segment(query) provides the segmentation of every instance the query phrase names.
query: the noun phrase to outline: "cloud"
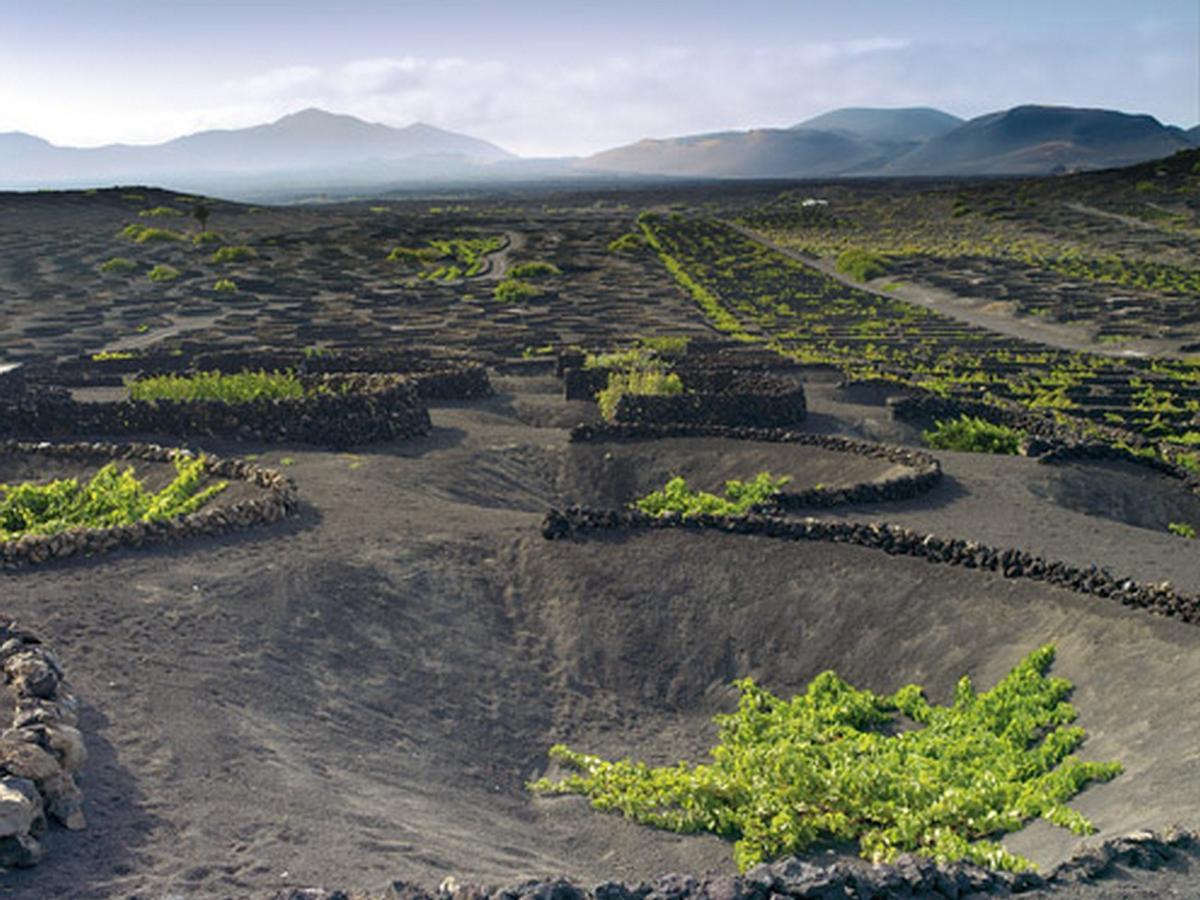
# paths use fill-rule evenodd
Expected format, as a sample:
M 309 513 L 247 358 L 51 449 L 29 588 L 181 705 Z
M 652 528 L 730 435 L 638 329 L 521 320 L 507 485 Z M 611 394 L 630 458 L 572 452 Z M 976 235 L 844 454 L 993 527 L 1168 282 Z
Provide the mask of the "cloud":
M 790 125 L 809 110 L 816 86 L 835 80 L 850 88 L 854 79 L 846 67 L 864 66 L 910 47 L 910 41 L 889 37 L 870 37 L 848 41 L 801 43 L 785 50 L 763 50 L 746 54 L 702 52 L 679 46 L 665 46 L 634 54 L 616 54 L 569 63 L 526 60 L 404 57 L 357 59 L 332 67 L 293 66 L 266 71 L 225 87 L 232 106 L 239 97 L 256 110 L 272 106 L 276 115 L 305 106 L 320 106 L 394 124 L 422 121 L 486 137 L 527 156 L 582 153 L 645 136 L 768 124 Z

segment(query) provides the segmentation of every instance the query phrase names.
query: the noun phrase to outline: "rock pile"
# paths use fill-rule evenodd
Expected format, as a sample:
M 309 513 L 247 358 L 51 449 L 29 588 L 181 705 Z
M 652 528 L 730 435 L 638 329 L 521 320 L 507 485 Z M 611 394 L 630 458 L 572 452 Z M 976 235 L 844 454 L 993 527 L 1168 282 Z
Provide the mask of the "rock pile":
M 74 778 L 87 757 L 83 739 L 77 727 L 78 705 L 55 655 L 35 636 L 12 623 L 0 627 L 0 667 L 14 703 L 12 722 L 0 735 L 0 867 L 24 867 L 36 864 L 44 854 L 36 835 L 46 827 L 48 818 L 74 830 L 85 827 L 81 793 Z

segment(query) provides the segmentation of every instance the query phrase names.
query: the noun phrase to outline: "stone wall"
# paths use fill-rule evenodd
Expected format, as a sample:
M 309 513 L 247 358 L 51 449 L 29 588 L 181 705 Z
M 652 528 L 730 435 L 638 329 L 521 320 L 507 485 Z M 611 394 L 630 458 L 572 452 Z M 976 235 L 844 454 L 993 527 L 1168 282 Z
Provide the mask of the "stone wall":
M 74 778 L 86 759 L 85 743 L 77 726 L 78 705 L 55 655 L 35 636 L 12 623 L 0 627 L 0 663 L 4 680 L 14 700 L 13 719 L 0 736 L 0 867 L 27 867 L 39 862 L 44 852 L 36 837 L 51 819 L 74 831 L 85 826 L 81 792 Z
M 922 558 L 932 563 L 992 571 L 1009 578 L 1025 578 L 1103 598 L 1194 624 L 1200 623 L 1200 597 L 1179 594 L 1169 583 L 1145 584 L 1111 575 L 1107 570 L 1093 566 L 1083 569 L 1058 561 L 1051 561 L 1018 549 L 992 547 L 981 543 L 923 533 L 892 524 L 825 521 L 812 518 L 796 520 L 770 514 L 753 514 L 743 517 L 699 516 L 687 519 L 675 514 L 655 518 L 636 510 L 571 507 L 561 511 L 552 509 L 543 520 L 542 535 L 551 540 L 582 536 L 591 531 L 609 529 L 658 529 L 667 528 L 702 529 L 796 541 L 804 540 L 852 544 L 887 553 Z
M 142 401 L 81 402 L 73 399 L 64 388 L 31 389 L 19 397 L 0 399 L 0 438 L 58 438 L 95 435 L 166 434 L 184 436 L 215 436 L 271 442 L 302 442 L 338 448 L 411 437 L 427 433 L 431 425 L 427 409 L 413 382 L 403 376 L 376 374 L 327 374 L 300 377 L 307 391 L 303 398 L 264 400 L 233 404 L 216 402 Z
M 245 371 L 292 371 L 304 375 L 363 373 L 405 375 L 417 385 L 418 392 L 423 399 L 474 399 L 491 395 L 492 391 L 486 369 L 480 364 L 456 357 L 434 356 L 428 350 L 410 349 L 382 350 L 340 350 L 327 353 L 310 353 L 284 348 L 179 352 L 156 351 L 139 353 L 131 358 L 94 358 L 87 356 L 54 363 L 27 364 L 0 377 L 0 392 L 8 384 L 28 383 L 77 387 L 94 386 L 121 386 L 126 379 L 142 376 L 207 371 L 230 373 Z
M 660 425 L 642 423 L 630 424 L 580 424 L 570 432 L 570 441 L 577 443 L 673 438 L 708 437 L 776 443 L 785 443 L 877 459 L 904 467 L 910 471 L 892 478 L 836 488 L 813 488 L 798 492 L 781 491 L 774 499 L 777 509 L 794 510 L 809 508 L 826 508 L 849 503 L 876 503 L 911 498 L 931 490 L 942 478 L 941 464 L 931 454 L 918 449 L 860 441 L 839 436 L 800 432 L 783 428 L 761 428 L 675 423 Z
M 0 541 L 0 567 L 7 569 L 75 556 L 89 556 L 123 547 L 136 547 L 173 542 L 200 535 L 212 536 L 280 521 L 299 510 L 294 484 L 281 473 L 242 460 L 205 457 L 204 471 L 214 478 L 245 481 L 261 489 L 263 495 L 223 506 L 216 499 L 191 515 L 155 522 L 142 522 L 109 528 L 80 528 L 52 535 L 26 535 L 15 540 Z M 71 444 L 28 443 L 0 441 L 0 456 L 18 455 L 101 463 L 115 460 L 165 463 L 173 461 L 181 451 L 150 444 L 75 443 Z

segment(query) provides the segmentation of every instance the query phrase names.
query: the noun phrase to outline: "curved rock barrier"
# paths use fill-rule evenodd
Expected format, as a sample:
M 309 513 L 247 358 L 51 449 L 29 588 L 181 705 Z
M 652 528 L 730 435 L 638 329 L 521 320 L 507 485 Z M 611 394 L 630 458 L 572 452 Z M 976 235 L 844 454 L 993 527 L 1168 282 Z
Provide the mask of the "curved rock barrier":
M 431 424 L 427 408 L 414 383 L 405 376 L 355 373 L 301 376 L 307 395 L 294 399 L 268 399 L 233 404 L 210 401 L 131 401 L 84 402 L 73 399 L 64 388 L 32 389 L 19 397 L 0 400 L 0 437 L 37 439 L 93 435 L 157 434 L 215 436 L 271 442 L 300 442 L 339 448 L 411 437 L 428 433 Z
M 888 502 L 911 498 L 930 491 L 942 479 L 942 469 L 938 459 L 923 450 L 856 440 L 839 436 L 800 432 L 783 428 L 760 428 L 699 424 L 674 423 L 662 425 L 644 423 L 624 424 L 580 424 L 570 431 L 570 442 L 582 443 L 671 438 L 711 437 L 769 443 L 785 443 L 882 460 L 911 470 L 892 478 L 836 488 L 813 488 L 797 492 L 782 491 L 774 497 L 776 507 L 783 510 L 833 507 L 841 504 Z
M 0 668 L 13 701 L 13 719 L 0 736 L 0 867 L 26 867 L 38 863 L 44 852 L 35 835 L 44 830 L 49 818 L 73 830 L 85 828 L 82 795 L 74 777 L 87 758 L 83 738 L 77 727 L 78 704 L 55 655 L 34 635 L 12 623 L 0 627 Z
M 460 883 L 447 877 L 435 892 L 405 881 L 395 881 L 380 895 L 355 894 L 320 888 L 296 889 L 277 892 L 275 900 L 355 900 L 376 897 L 380 900 L 769 900 L 831 900 L 836 897 L 863 900 L 910 900 L 920 898 L 1006 897 L 1102 881 L 1132 870 L 1152 870 L 1196 856 L 1200 846 L 1200 836 L 1190 831 L 1172 829 L 1162 833 L 1140 832 L 1084 847 L 1044 875 L 1033 872 L 1013 873 L 986 869 L 970 863 L 941 865 L 922 857 L 903 855 L 891 864 L 871 864 L 856 860 L 819 864 L 792 857 L 754 867 L 743 875 L 712 874 L 700 877 L 683 874 L 667 874 L 652 881 L 637 883 L 607 881 L 589 888 L 566 879 L 532 880 L 505 888 Z
M 298 501 L 294 485 L 281 473 L 242 460 L 205 457 L 205 473 L 215 478 L 244 481 L 262 490 L 264 495 L 225 505 L 214 502 L 191 514 L 171 519 L 104 528 L 78 528 L 51 535 L 26 535 L 14 540 L 0 542 L 0 567 L 7 569 L 76 556 L 89 556 L 123 547 L 137 547 L 168 543 L 198 536 L 215 536 L 255 526 L 276 523 L 298 511 Z M 75 443 L 69 444 L 9 442 L 0 442 L 0 457 L 18 455 L 101 463 L 118 460 L 170 463 L 180 454 L 191 456 L 190 452 L 148 444 Z
M 543 520 L 542 535 L 549 540 L 568 538 L 599 530 L 661 529 L 666 528 L 703 529 L 797 541 L 803 540 L 853 544 L 891 554 L 922 558 L 930 562 L 996 572 L 1008 578 L 1024 578 L 1107 599 L 1193 624 L 1200 623 L 1200 597 L 1181 595 L 1167 582 L 1149 585 L 1111 575 L 1107 570 L 1094 566 L 1082 569 L 1060 561 L 1050 561 L 1020 549 L 992 547 L 984 544 L 929 534 L 886 523 L 835 522 L 815 519 L 791 520 L 778 515 L 757 513 L 743 517 L 699 516 L 684 518 L 676 514 L 656 518 L 635 510 L 601 509 L 570 507 L 563 511 L 551 509 Z

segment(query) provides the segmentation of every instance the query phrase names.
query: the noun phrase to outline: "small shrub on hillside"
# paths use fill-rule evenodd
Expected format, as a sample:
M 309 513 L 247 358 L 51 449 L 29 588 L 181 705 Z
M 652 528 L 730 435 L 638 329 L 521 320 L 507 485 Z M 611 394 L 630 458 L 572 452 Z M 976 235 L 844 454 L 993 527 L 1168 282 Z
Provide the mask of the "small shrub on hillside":
M 153 376 L 133 381 L 129 384 L 130 398 L 136 401 L 214 401 L 226 403 L 240 403 L 264 400 L 301 398 L 305 395 L 304 387 L 292 372 L 244 372 L 228 374 L 211 371 L 187 375 L 169 375 Z
M 767 504 L 792 478 L 785 476 L 776 478 L 765 472 L 760 472 L 753 481 L 730 480 L 726 482 L 724 496 L 689 489 L 683 476 L 670 479 L 662 490 L 652 492 L 634 503 L 635 508 L 649 515 L 660 517 L 676 512 L 686 518 L 702 515 L 733 516 L 744 516 L 755 507 Z
M 236 283 L 232 280 L 227 278 L 221 278 L 216 281 L 213 287 L 214 292 L 229 292 L 227 293 L 237 292 L 238 288 Z
M 544 292 L 541 288 L 527 282 L 511 278 L 507 278 L 497 284 L 493 292 L 493 298 L 500 303 L 520 302 L 535 299 L 542 296 Z
M 1168 531 L 1174 535 L 1188 539 L 1197 539 L 1197 531 L 1195 527 L 1187 523 L 1172 522 L 1168 524 Z
M 660 336 L 658 337 L 638 337 L 636 342 L 639 346 L 652 351 L 662 357 L 678 357 L 686 355 L 690 342 L 690 338 L 683 336 Z
M 135 358 L 135 353 L 127 351 L 109 351 L 101 351 L 91 354 L 90 360 L 99 362 L 121 360 L 127 360 Z
M 224 238 L 219 232 L 205 230 L 200 232 L 193 236 L 192 240 L 195 245 L 199 246 L 224 243 Z
M 623 372 L 614 371 L 609 374 L 607 386 L 595 395 L 602 417 L 613 422 L 620 399 L 624 394 L 639 395 L 672 396 L 683 393 L 683 383 L 676 373 L 665 373 L 656 369 L 634 370 Z
M 1033 868 L 1030 862 L 1005 850 L 996 839 L 1038 817 L 1082 835 L 1095 831 L 1093 824 L 1065 804 L 1090 783 L 1111 780 L 1122 770 L 1118 763 L 1083 762 L 1070 755 L 1086 738 L 1082 728 L 1069 726 L 1077 715 L 1066 699 L 1073 686 L 1066 680 L 1046 676 L 1056 651 L 1045 645 L 1024 658 L 994 689 L 978 695 L 967 676 L 959 681 L 952 706 L 932 706 L 918 685 L 909 685 L 890 696 L 855 689 L 830 670 L 814 678 L 805 692 L 785 701 L 747 678 L 734 682 L 742 695 L 736 713 L 716 716 L 718 741 L 707 764 L 658 767 L 627 761 L 613 762 L 557 745 L 550 749 L 550 758 L 576 771 L 557 782 L 543 778 L 528 785 L 534 792 L 585 795 L 596 809 L 619 812 L 640 823 L 681 833 L 709 832 L 734 842 L 734 859 L 742 872 L 762 861 L 805 850 L 821 841 L 857 841 L 863 857 L 885 862 L 909 851 L 947 863 L 965 859 L 990 867 L 1017 870 Z M 897 712 L 924 727 L 897 730 Z
M 950 450 L 1013 455 L 1019 453 L 1023 432 L 1003 425 L 992 423 L 980 418 L 964 415 L 955 420 L 936 422 L 934 429 L 923 432 L 922 438 L 932 448 Z
M 101 273 L 108 274 L 128 274 L 136 270 L 138 266 L 136 262 L 130 259 L 122 257 L 114 257 L 98 265 L 98 269 Z
M 167 264 L 158 264 L 153 267 L 148 274 L 149 279 L 156 282 L 163 282 L 177 279 L 181 274 L 179 270 Z
M 145 521 L 164 520 L 196 511 L 227 486 L 226 481 L 200 488 L 205 478 L 203 457 L 191 459 L 180 457 L 175 460 L 176 479 L 157 493 L 149 492 L 136 477 L 132 468 L 119 471 L 115 463 L 106 464 L 86 485 L 73 478 L 56 480 L 46 484 L 27 482 L 14 485 L 0 484 L 0 540 L 11 540 L 26 534 L 54 534 L 73 528 L 105 528 Z
M 532 261 L 511 266 L 509 273 L 512 278 L 523 279 L 546 277 L 561 275 L 562 271 L 554 264 L 543 261 Z
M 225 246 L 220 248 L 212 254 L 211 261 L 218 264 L 229 263 L 255 258 L 257 255 L 253 249 L 249 247 L 240 245 Z
M 860 248 L 853 248 L 844 251 L 838 255 L 836 262 L 836 268 L 838 272 L 848 275 L 859 281 L 867 281 L 883 275 L 887 273 L 886 259 L 880 255 Z
M 144 226 L 137 224 L 130 224 L 121 231 L 123 236 L 139 244 L 162 242 L 178 242 L 186 239 L 182 233 L 171 229 Z
M 608 251 L 616 253 L 634 253 L 639 252 L 645 249 L 647 245 L 645 237 L 638 233 L 626 233 L 611 241 L 608 245 Z
M 182 217 L 183 213 L 175 208 L 166 206 L 158 206 L 153 208 L 143 210 L 139 212 L 139 216 L 144 217 Z

